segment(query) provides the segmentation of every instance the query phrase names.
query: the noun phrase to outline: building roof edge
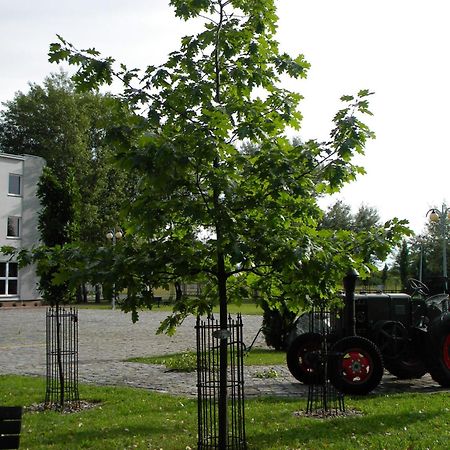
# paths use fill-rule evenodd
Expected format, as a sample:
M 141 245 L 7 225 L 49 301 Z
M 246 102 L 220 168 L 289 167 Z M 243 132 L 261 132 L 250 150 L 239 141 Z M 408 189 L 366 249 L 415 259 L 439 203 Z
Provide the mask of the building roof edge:
M 39 156 L 26 154 L 16 155 L 18 154 L 11 154 L 4 152 L 0 150 L 0 158 L 14 159 L 17 160 L 24 161 L 28 158 L 31 158 L 40 159 L 44 161 L 45 161 L 45 159 Z

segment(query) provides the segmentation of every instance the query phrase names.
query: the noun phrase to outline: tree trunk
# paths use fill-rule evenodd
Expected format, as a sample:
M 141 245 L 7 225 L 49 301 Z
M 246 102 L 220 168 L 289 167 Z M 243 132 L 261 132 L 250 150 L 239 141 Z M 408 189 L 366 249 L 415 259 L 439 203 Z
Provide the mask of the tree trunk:
M 176 295 L 175 300 L 177 302 L 181 301 L 183 295 L 182 288 L 181 284 L 177 281 L 174 283 L 175 291 Z
M 218 429 L 219 433 L 218 440 L 218 446 L 219 450 L 227 450 L 228 432 L 227 392 L 228 390 L 227 376 L 228 360 L 227 356 L 228 352 L 228 346 L 227 307 L 227 275 L 225 265 L 225 257 L 223 249 L 223 237 L 221 225 L 219 194 L 218 189 L 214 189 L 214 207 L 216 216 L 215 231 L 216 229 L 217 261 L 217 278 L 220 312 L 219 323 L 220 327 L 219 368 L 219 388 L 218 411 Z M 214 163 L 214 168 L 218 168 L 219 164 L 217 158 Z
M 83 300 L 82 293 L 82 287 L 80 284 L 76 290 L 76 300 L 78 304 L 81 304 Z
M 218 255 L 218 283 L 220 314 L 220 346 L 219 369 L 219 449 L 224 450 L 227 448 L 228 428 L 227 405 L 227 372 L 228 360 L 227 356 L 228 352 L 227 305 L 227 297 L 226 284 L 227 278 L 225 270 L 224 257 L 223 253 L 219 252 Z
M 82 283 L 82 297 L 83 303 L 87 304 L 88 302 L 88 295 L 87 288 L 85 283 Z
M 95 303 L 98 304 L 101 302 L 101 286 L 98 284 L 96 284 L 95 287 Z
M 56 306 L 56 334 L 57 356 L 58 372 L 60 384 L 60 407 L 62 408 L 64 407 L 65 397 L 64 395 L 65 391 L 65 375 L 63 369 L 62 357 L 61 338 L 61 332 L 60 311 L 60 307 L 58 303 Z

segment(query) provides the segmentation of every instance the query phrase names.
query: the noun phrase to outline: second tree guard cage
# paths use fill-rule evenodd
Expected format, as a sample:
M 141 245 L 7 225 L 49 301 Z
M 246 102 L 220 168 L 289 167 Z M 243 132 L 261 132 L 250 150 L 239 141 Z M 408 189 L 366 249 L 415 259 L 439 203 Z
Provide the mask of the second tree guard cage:
M 197 377 L 198 399 L 198 449 L 219 449 L 219 412 L 220 380 L 220 342 L 223 337 L 219 322 L 211 316 L 204 320 L 197 317 L 196 329 L 197 341 Z M 243 359 L 244 351 L 242 319 L 240 313 L 235 320 L 228 317 L 227 340 L 228 367 L 227 372 L 227 426 L 226 449 L 246 449 L 244 406 L 244 386 Z
M 67 403 L 78 405 L 79 401 L 78 378 L 78 311 L 72 308 L 66 309 L 58 305 L 53 307 L 48 308 L 46 316 L 46 388 L 45 403 L 47 407 L 54 406 L 63 407 Z
M 306 411 L 308 414 L 331 415 L 341 412 L 345 412 L 345 407 L 344 394 L 340 392 L 330 383 L 328 375 L 328 350 L 329 336 L 335 326 L 336 316 L 335 312 L 327 312 L 320 308 L 318 312 L 314 308 L 309 315 L 309 331 L 313 333 L 318 333 L 321 337 L 321 345 L 316 360 L 317 367 L 315 368 L 321 375 L 317 378 L 318 382 L 308 386 L 308 394 Z

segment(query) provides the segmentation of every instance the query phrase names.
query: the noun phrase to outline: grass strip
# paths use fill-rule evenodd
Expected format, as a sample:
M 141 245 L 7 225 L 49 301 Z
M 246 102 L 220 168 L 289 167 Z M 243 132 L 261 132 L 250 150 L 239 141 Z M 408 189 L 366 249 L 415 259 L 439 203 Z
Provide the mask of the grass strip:
M 251 303 L 243 303 L 239 305 L 233 304 L 228 304 L 228 313 L 233 315 L 240 313 L 244 315 L 263 315 L 263 311 L 262 308 L 255 304 Z M 72 305 L 80 309 L 108 310 L 112 308 L 110 303 L 102 303 L 98 304 L 94 303 L 81 303 Z M 157 311 L 171 313 L 173 312 L 173 305 L 163 304 L 159 306 L 154 306 L 151 311 Z M 213 307 L 213 314 L 219 314 L 219 308 L 220 307 L 217 306 Z
M 165 365 L 167 369 L 174 371 L 191 372 L 196 370 L 196 352 L 184 352 L 158 356 L 140 357 L 136 357 L 128 359 L 127 362 L 134 362 L 146 364 L 156 364 Z M 284 365 L 286 362 L 286 356 L 285 352 L 266 349 L 254 348 L 249 353 L 244 356 L 244 365 L 259 365 L 263 366 L 276 365 Z

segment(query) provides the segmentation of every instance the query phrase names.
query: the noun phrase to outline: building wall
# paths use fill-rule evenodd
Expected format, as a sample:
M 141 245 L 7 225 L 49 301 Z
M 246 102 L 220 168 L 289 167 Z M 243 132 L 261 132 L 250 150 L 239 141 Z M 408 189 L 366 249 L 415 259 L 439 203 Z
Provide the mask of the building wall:
M 21 240 L 7 237 L 7 220 L 9 216 L 22 216 L 22 196 L 14 196 L 8 194 L 9 184 L 9 173 L 23 175 L 24 158 L 19 156 L 11 156 L 0 154 L 0 202 L 1 206 L 0 219 L 0 246 L 7 246 L 20 247 L 20 241 Z
M 40 207 L 39 200 L 36 195 L 37 187 L 45 162 L 42 158 L 28 155 L 10 155 L 0 152 L 0 246 L 11 246 L 18 248 L 30 249 L 39 243 L 38 214 Z M 23 301 L 40 299 L 40 295 L 37 289 L 38 282 L 34 266 L 28 266 L 18 271 L 18 295 L 0 296 L 0 300 L 16 300 Z M 7 224 L 10 216 L 20 217 L 20 238 L 12 238 L 7 236 Z M 21 175 L 21 195 L 13 195 L 9 193 L 9 174 Z M 0 254 L 0 261 L 4 262 L 7 258 Z

